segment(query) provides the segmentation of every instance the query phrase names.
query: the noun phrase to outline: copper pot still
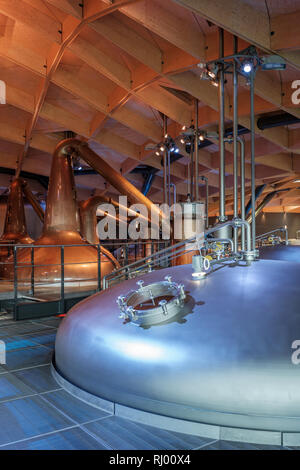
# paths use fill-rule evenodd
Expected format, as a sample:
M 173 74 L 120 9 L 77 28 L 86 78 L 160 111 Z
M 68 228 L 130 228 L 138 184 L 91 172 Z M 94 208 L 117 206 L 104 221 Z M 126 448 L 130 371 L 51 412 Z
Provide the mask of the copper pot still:
M 64 282 L 73 284 L 78 283 L 95 282 L 98 278 L 98 252 L 96 247 L 89 244 L 80 234 L 80 228 L 79 215 L 77 206 L 75 184 L 71 160 L 65 141 L 61 141 L 57 146 L 54 152 L 50 176 L 44 224 L 41 237 L 33 243 L 33 248 L 23 248 L 17 251 L 16 255 L 17 261 L 17 274 L 18 282 L 30 282 L 34 274 L 34 283 L 51 284 L 60 283 L 62 276 L 61 262 L 62 258 L 62 249 L 57 245 L 77 245 L 72 247 L 65 246 L 63 250 L 64 264 Z M 118 262 L 109 251 L 101 246 L 100 261 L 100 272 L 101 278 L 119 266 Z M 2 272 L 2 277 L 9 280 L 14 279 L 13 258 L 11 255 Z M 34 263 L 34 272 L 32 267 Z
M 30 238 L 27 232 L 23 195 L 23 190 L 24 180 L 17 178 L 11 183 L 7 204 L 7 208 L 4 229 L 0 242 L 0 259 L 2 261 L 8 258 L 8 257 L 12 252 L 12 247 L 6 246 L 1 246 L 7 244 L 15 245 L 16 244 L 29 244 L 33 243 L 33 239 Z

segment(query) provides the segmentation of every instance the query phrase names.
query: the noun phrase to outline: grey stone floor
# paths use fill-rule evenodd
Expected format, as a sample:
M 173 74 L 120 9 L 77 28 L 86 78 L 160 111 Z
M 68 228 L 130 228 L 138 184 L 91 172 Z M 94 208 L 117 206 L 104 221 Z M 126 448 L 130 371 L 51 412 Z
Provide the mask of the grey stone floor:
M 56 331 L 61 319 L 55 317 L 19 322 L 15 322 L 7 316 L 0 316 L 0 340 L 5 341 L 7 353 L 6 365 L 0 365 L 0 449 L 32 450 L 37 449 L 71 449 L 142 450 L 190 450 L 194 449 L 213 450 L 249 450 L 282 449 L 279 447 L 257 445 L 208 439 L 160 429 L 132 422 L 112 415 L 88 405 L 69 394 L 57 385 L 50 372 L 50 364 L 53 351 Z

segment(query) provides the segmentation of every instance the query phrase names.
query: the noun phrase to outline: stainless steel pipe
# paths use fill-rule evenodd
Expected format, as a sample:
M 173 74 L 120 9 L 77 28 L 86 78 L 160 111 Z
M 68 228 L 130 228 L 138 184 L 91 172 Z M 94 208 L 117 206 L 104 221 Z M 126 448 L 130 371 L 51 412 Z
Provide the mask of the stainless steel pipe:
M 167 190 L 167 150 L 166 146 L 164 146 L 163 157 L 163 182 L 164 186 L 163 197 L 163 201 L 166 205 L 167 201 L 168 203 Z M 163 139 L 167 132 L 167 118 L 164 114 L 163 119 Z
M 190 196 L 191 202 L 195 201 L 194 200 L 194 160 L 194 143 L 192 140 L 191 144 L 190 157 L 190 189 L 191 187 Z
M 219 193 L 220 191 L 219 200 L 219 221 L 223 223 L 226 219 L 225 212 L 225 150 L 224 133 L 225 111 L 224 86 L 224 67 L 223 63 L 220 67 L 219 76 L 219 151 L 220 155 L 219 170 Z M 220 58 L 224 58 L 224 30 L 221 28 L 219 28 L 219 54 Z
M 170 187 L 174 188 L 173 189 L 173 204 L 175 205 L 177 201 L 176 185 L 174 183 L 170 183 Z
M 252 226 L 251 224 L 252 230 L 252 250 L 255 251 L 256 243 L 255 241 L 256 237 L 256 231 L 255 208 L 255 126 L 254 103 L 254 70 L 253 67 L 250 76 L 250 112 L 251 130 L 250 128 L 251 134 L 251 191 L 252 213 Z
M 194 140 L 195 158 L 195 201 L 199 201 L 199 187 L 198 183 L 199 177 L 199 152 L 198 143 L 199 145 L 198 138 L 198 132 L 199 120 L 198 99 L 196 99 L 195 102 L 195 136 Z
M 242 220 L 246 220 L 245 209 L 245 143 L 243 137 L 237 135 L 237 139 L 240 144 L 240 202 L 241 210 L 240 208 L 241 218 Z M 244 225 L 241 229 L 241 248 L 243 252 L 245 249 L 245 230 Z
M 205 176 L 201 175 L 200 178 L 201 179 L 205 182 L 206 190 L 205 206 L 206 226 L 205 228 L 208 229 L 209 225 L 208 207 L 209 201 L 209 193 L 208 178 Z
M 233 61 L 233 143 L 234 157 L 233 161 L 234 179 L 234 189 L 233 187 L 234 195 L 234 218 L 238 218 L 238 139 L 237 141 L 238 135 L 238 66 L 235 58 Z M 234 251 L 237 252 L 238 244 L 238 233 L 236 228 L 234 228 Z M 237 54 L 238 48 L 238 40 L 237 36 L 233 36 L 233 44 L 234 54 Z

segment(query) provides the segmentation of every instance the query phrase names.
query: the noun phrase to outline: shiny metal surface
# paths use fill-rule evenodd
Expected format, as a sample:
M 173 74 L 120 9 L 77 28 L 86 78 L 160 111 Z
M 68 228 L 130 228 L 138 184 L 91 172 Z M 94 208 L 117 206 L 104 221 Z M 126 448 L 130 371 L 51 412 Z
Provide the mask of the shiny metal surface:
M 276 260 L 286 261 L 293 262 L 300 262 L 300 246 L 294 245 L 277 245 L 275 246 L 267 246 L 259 248 L 259 255 L 261 259 Z M 300 311 L 300 305 L 299 308 Z
M 219 204 L 219 221 L 223 223 L 226 219 L 225 212 L 225 146 L 224 137 L 225 115 L 225 87 L 224 83 L 225 79 L 224 65 L 221 63 L 219 74 L 219 140 Z M 224 30 L 221 28 L 219 28 L 219 57 L 222 58 L 224 57 Z
M 162 215 L 156 205 L 149 199 L 145 196 L 132 184 L 111 166 L 107 162 L 88 147 L 87 143 L 79 141 L 78 139 L 67 139 L 60 144 L 65 148 L 69 147 L 69 148 L 77 151 L 80 155 L 89 165 L 109 182 L 114 187 L 119 191 L 121 195 L 126 195 L 131 203 L 140 203 L 145 205 L 151 214 L 151 210 L 155 213 Z
M 130 290 L 126 296 L 119 296 L 117 301 L 120 311 L 119 317 L 132 324 L 146 327 L 161 323 L 169 320 L 176 316 L 184 314 L 185 304 L 184 306 L 186 296 L 183 284 L 179 284 L 172 282 L 171 276 L 166 276 L 165 278 L 157 282 L 145 285 L 143 280 L 137 281 L 138 288 L 135 290 Z
M 89 243 L 95 244 L 99 243 L 99 239 L 97 236 L 96 227 L 97 229 L 97 218 L 96 214 L 97 208 L 100 204 L 104 202 L 103 197 L 99 196 L 93 196 L 88 199 L 79 203 L 81 234 Z
M 184 282 L 187 295 L 185 315 L 175 320 L 147 328 L 138 327 L 128 323 L 123 324 L 118 317 L 117 297 L 135 288 L 136 280 L 129 280 L 91 297 L 72 308 L 61 324 L 56 337 L 55 356 L 57 370 L 69 382 L 94 395 L 119 404 L 161 415 L 210 424 L 241 428 L 300 432 L 300 368 L 291 363 L 292 343 L 299 338 L 300 326 L 300 264 L 261 260 L 254 263 L 250 267 L 226 265 L 216 270 L 201 280 L 193 280 L 191 265 L 170 268 L 150 273 L 142 277 L 146 284 L 155 282 L 166 275 L 171 275 L 174 282 Z
M 44 211 L 36 198 L 30 189 L 29 185 L 28 185 L 27 181 L 23 180 L 22 179 L 23 183 L 22 186 L 23 192 L 26 198 L 33 208 L 35 212 L 41 221 L 42 222 L 44 222 L 44 215 L 45 217 Z
M 59 282 L 61 278 L 61 247 L 43 247 L 39 245 L 65 245 L 74 244 L 83 246 L 64 247 L 64 281 L 79 281 L 96 280 L 98 276 L 98 256 L 97 249 L 85 241 L 79 233 L 79 217 L 76 198 L 76 191 L 70 157 L 66 152 L 66 147 L 63 140 L 56 148 L 53 157 L 48 190 L 46 211 L 42 236 L 34 244 L 33 256 L 34 260 L 34 279 L 38 282 Z M 25 248 L 17 251 L 17 261 L 18 267 L 17 271 L 18 281 L 30 280 L 32 273 L 32 248 Z M 101 247 L 101 278 L 120 265 L 113 256 L 105 249 Z M 14 278 L 13 258 L 9 257 L 7 264 L 2 268 L 2 278 L 10 280 Z
M 194 202 L 182 202 L 180 203 L 181 210 L 175 211 L 174 218 L 174 237 L 178 240 L 182 240 L 192 238 L 196 233 L 200 236 L 204 237 L 205 225 L 205 206 L 203 202 L 196 201 Z M 186 249 L 186 253 L 184 253 L 179 256 L 173 261 L 174 265 L 191 264 L 193 256 L 199 254 L 198 250 L 192 250 L 190 244 L 187 242 Z M 182 217 L 183 214 L 184 220 Z
M 1 246 L 1 244 L 30 244 L 34 242 L 29 236 L 27 232 L 23 196 L 22 189 L 24 182 L 21 178 L 16 178 L 11 184 L 8 198 L 6 215 L 3 233 L 0 240 L 0 260 L 3 260 L 7 258 L 12 250 L 8 247 Z

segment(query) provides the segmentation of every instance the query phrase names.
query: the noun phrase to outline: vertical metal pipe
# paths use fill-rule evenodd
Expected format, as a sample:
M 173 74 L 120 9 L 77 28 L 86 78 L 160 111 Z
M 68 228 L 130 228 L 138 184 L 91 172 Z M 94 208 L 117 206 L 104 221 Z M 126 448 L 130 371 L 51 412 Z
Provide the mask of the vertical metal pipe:
M 241 220 L 245 220 L 246 216 L 245 211 L 245 143 L 243 137 L 239 136 L 238 140 L 240 144 L 240 180 L 241 178 L 240 187 L 240 194 L 241 214 Z M 241 228 L 241 247 L 242 251 L 245 251 L 245 228 L 243 225 Z
M 176 204 L 177 200 L 176 187 L 177 186 L 173 183 L 170 184 L 170 185 L 173 189 L 173 204 Z
M 17 320 L 17 312 L 18 294 L 18 275 L 17 268 L 18 270 L 17 261 L 17 247 L 16 244 L 13 248 L 13 253 L 14 273 L 14 320 Z
M 255 208 L 255 125 L 254 102 L 254 69 L 253 67 L 250 76 L 250 109 L 251 131 L 251 195 L 252 217 L 252 251 L 255 251 L 256 241 L 256 231 Z
M 187 167 L 187 181 L 188 179 L 187 188 L 187 192 L 190 197 L 191 197 L 191 165 L 189 160 Z
M 205 207 L 206 225 L 205 223 L 206 229 L 208 229 L 209 225 L 208 207 L 209 203 L 209 191 L 208 178 L 204 176 L 201 176 L 201 179 L 205 182 L 206 190 Z
M 34 296 L 34 248 L 32 245 L 31 252 L 31 295 Z
M 238 135 L 238 74 L 237 63 L 234 58 L 233 65 L 233 143 L 234 157 L 233 161 L 234 179 L 234 218 L 238 218 L 238 139 L 237 141 Z M 238 250 L 238 232 L 237 227 L 234 227 L 234 252 L 236 253 Z M 235 55 L 238 50 L 238 39 L 235 35 L 233 38 L 233 51 Z
M 167 156 L 168 170 L 167 186 L 168 190 L 168 204 L 170 207 L 171 203 L 171 180 L 170 159 L 170 151 L 168 148 L 167 152 Z
M 225 214 L 225 154 L 224 131 L 225 111 L 224 88 L 224 66 L 221 64 L 219 74 L 219 151 L 220 155 L 219 172 L 219 190 L 220 194 L 219 203 L 219 221 L 223 223 L 226 219 Z M 219 57 L 222 58 L 224 57 L 224 30 L 221 28 L 219 28 Z
M 195 102 L 195 137 L 194 141 L 195 155 L 195 200 L 198 201 L 199 199 L 199 158 L 198 137 L 198 132 L 199 120 L 198 103 L 198 99 L 196 99 Z
M 98 242 L 97 247 L 97 291 L 100 291 L 101 289 L 101 254 L 100 245 Z
M 168 184 L 167 167 L 167 158 L 168 160 L 167 150 L 165 146 L 163 153 L 163 180 L 164 186 L 163 201 L 164 203 L 168 203 L 168 198 L 167 194 L 168 194 L 167 188 Z M 163 117 L 163 135 L 165 136 L 167 132 L 167 118 L 165 114 Z
M 191 189 L 190 194 L 191 198 L 191 202 L 194 201 L 194 143 L 192 140 L 191 144 L 190 159 L 190 179 L 191 177 L 190 183 L 190 187 Z

